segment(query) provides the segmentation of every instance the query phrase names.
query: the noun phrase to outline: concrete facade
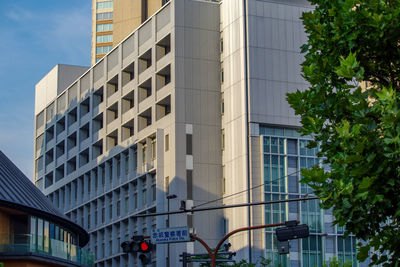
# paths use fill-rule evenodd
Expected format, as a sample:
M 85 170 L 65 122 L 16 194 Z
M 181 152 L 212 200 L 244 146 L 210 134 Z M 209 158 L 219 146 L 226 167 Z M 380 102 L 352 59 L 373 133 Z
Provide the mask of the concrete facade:
M 125 39 L 108 54 L 50 102 L 44 109 L 36 110 L 36 114 L 44 114 L 46 126 L 36 129 L 36 159 L 35 169 L 36 185 L 61 209 L 74 221 L 85 227 L 91 235 L 89 247 L 96 255 L 96 266 L 132 266 L 139 263 L 133 255 L 123 255 L 119 244 L 134 234 L 149 234 L 152 229 L 166 227 L 166 217 L 139 219 L 131 217 L 137 213 L 163 211 L 167 209 L 166 194 L 176 194 L 178 198 L 170 201 L 170 210 L 178 210 L 181 200 L 197 203 L 213 200 L 221 195 L 221 142 L 220 137 L 221 121 L 219 113 L 220 108 L 219 65 L 219 4 L 210 2 L 177 0 L 168 3 Z M 215 245 L 221 236 L 223 223 L 221 210 L 211 214 L 175 215 L 170 217 L 170 227 L 189 225 L 208 242 Z M 184 244 L 171 244 L 171 266 L 177 266 L 180 252 L 198 250 L 200 244 L 188 243 Z M 166 266 L 166 245 L 159 245 L 152 254 L 158 266 Z M 53 106 L 60 111 L 51 118 L 46 117 Z M 61 110 L 56 108 L 64 105 L 65 109 Z M 199 14 L 210 14 L 204 18 Z M 42 90 L 39 83 L 36 90 Z
M 112 43 L 113 49 L 64 91 L 45 89 L 41 81 L 37 86 L 37 95 L 47 100 L 38 99 L 36 104 L 35 169 L 36 185 L 73 220 L 85 227 L 91 235 L 90 248 L 96 255 L 97 266 L 134 266 L 139 263 L 135 257 L 122 254 L 119 244 L 133 235 L 150 233 L 151 229 L 166 227 L 166 216 L 135 219 L 134 214 L 167 211 L 167 194 L 176 194 L 177 198 L 170 201 L 170 210 L 178 210 L 181 200 L 198 205 L 211 201 L 208 205 L 234 204 L 301 197 L 313 193 L 308 187 L 299 184 L 300 169 L 323 163 L 316 156 L 316 151 L 305 148 L 310 138 L 301 136 L 295 131 L 301 124 L 285 100 L 287 93 L 308 87 L 301 75 L 301 63 L 303 59 L 299 48 L 307 39 L 300 19 L 301 13 L 312 9 L 306 0 L 226 0 L 220 1 L 172 0 L 156 11 L 165 2 L 147 1 L 148 12 L 139 14 L 143 2 L 129 1 L 130 8 L 125 10 L 114 1 L 114 37 L 120 20 L 122 27 L 120 38 L 131 29 L 122 22 L 127 19 L 130 26 L 143 22 L 142 14 L 147 14 L 149 18 L 118 44 Z M 333 217 L 330 211 L 319 210 L 317 201 L 307 203 L 281 204 L 171 216 L 170 226 L 189 226 L 196 229 L 196 233 L 213 247 L 224 234 L 240 227 L 296 220 L 310 225 L 311 236 L 301 241 L 293 241 L 290 255 L 279 256 L 273 229 L 239 233 L 229 239 L 237 259 L 249 259 L 255 263 L 262 256 L 273 260 L 273 266 L 320 266 L 334 256 L 357 263 L 355 259 L 355 238 L 343 238 L 343 229 L 332 226 Z M 179 266 L 179 253 L 205 252 L 199 243 L 171 244 L 170 266 Z M 159 244 L 152 254 L 155 266 L 168 266 L 167 247 Z M 54 72 L 43 80 L 55 80 Z

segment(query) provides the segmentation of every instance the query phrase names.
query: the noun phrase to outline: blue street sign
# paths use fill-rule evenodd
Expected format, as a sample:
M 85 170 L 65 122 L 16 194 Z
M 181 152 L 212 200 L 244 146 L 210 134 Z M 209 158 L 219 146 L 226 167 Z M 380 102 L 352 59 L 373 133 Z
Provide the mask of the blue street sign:
M 153 230 L 152 229 L 151 238 L 151 242 L 154 244 L 166 243 L 187 242 L 191 241 L 190 236 L 189 228 L 190 227 L 186 226 L 184 227 L 180 227 L 164 228 Z

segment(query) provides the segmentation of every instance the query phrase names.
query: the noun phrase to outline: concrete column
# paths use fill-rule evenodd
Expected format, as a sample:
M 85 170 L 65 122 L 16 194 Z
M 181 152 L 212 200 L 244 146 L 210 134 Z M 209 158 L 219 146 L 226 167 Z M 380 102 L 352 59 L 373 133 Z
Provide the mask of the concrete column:
M 77 183 L 77 179 L 76 182 L 72 182 L 71 185 L 71 205 L 74 206 L 76 205 L 76 201 L 75 197 L 77 188 L 76 187 Z
M 95 220 L 95 215 L 96 217 L 95 210 L 95 205 L 97 205 L 93 202 L 91 202 L 89 207 L 90 207 L 89 211 L 90 217 L 90 227 L 91 225 L 90 229 L 92 229 L 96 227 Z
M 83 217 L 82 212 L 82 208 L 78 208 L 80 209 L 77 209 L 77 218 L 78 226 L 79 224 L 82 228 L 83 227 L 82 220 L 82 215 Z
M 133 148 L 129 148 L 129 158 L 128 162 L 129 168 L 128 175 L 128 179 L 135 177 L 136 175 L 137 169 L 136 171 L 137 165 L 137 160 L 135 156 L 134 150 Z
M 104 233 L 105 248 L 104 251 L 105 256 L 108 257 L 110 254 L 111 256 L 111 249 L 109 245 L 110 237 L 110 232 L 109 228 L 105 228 Z
M 59 198 L 59 190 L 58 190 L 56 191 L 55 191 L 54 195 L 54 199 L 53 204 L 54 202 L 56 206 L 59 207 L 60 207 Z
M 137 172 L 141 174 L 141 172 L 142 174 L 144 169 L 143 166 L 143 157 L 142 155 L 143 145 L 142 143 L 138 143 L 137 146 Z
M 146 145 L 147 143 L 146 152 L 146 156 L 147 154 L 146 161 L 146 166 L 147 164 L 146 169 L 147 171 L 151 169 L 152 163 L 152 139 L 150 138 L 146 138 Z
M 134 212 L 134 187 L 133 183 L 129 183 L 128 191 L 129 199 L 129 211 L 128 211 L 130 214 Z
M 143 208 L 146 203 L 143 202 L 143 189 L 145 185 L 144 186 L 144 181 L 142 179 L 138 179 L 137 188 L 138 196 L 137 203 L 138 201 L 137 207 L 138 205 L 138 209 L 143 209 Z M 147 195 L 147 192 L 146 193 Z
M 115 223 L 112 227 L 112 254 L 114 255 L 118 253 L 118 246 L 121 244 L 117 244 L 118 237 L 117 232 L 117 228 L 118 228 L 116 224 Z
M 112 175 L 111 179 L 112 185 L 113 188 L 117 186 L 118 186 L 120 177 L 118 177 L 118 172 L 120 175 L 120 170 L 117 169 L 121 167 L 119 166 L 118 165 L 118 159 L 115 157 L 113 157 L 112 160 Z
M 105 177 L 105 191 L 107 191 L 111 189 L 111 169 L 110 162 L 108 161 L 106 162 L 105 163 L 105 173 L 104 171 Z
M 112 207 L 112 219 L 115 220 L 116 220 L 118 216 L 117 215 L 117 195 L 116 191 L 113 191 L 111 195 L 112 195 L 111 203 Z
M 121 188 L 120 195 L 120 210 L 121 216 L 125 216 L 127 215 L 126 210 L 126 202 L 125 200 L 129 190 L 128 188 Z
M 77 204 L 83 203 L 82 202 L 83 189 L 82 191 L 83 184 L 82 177 L 78 177 L 77 182 L 77 189 L 76 189 L 78 194 L 77 195 Z
M 60 200 L 60 204 L 59 207 L 60 205 L 60 210 L 65 211 L 64 206 L 65 202 L 64 193 L 64 189 L 61 189 L 60 192 L 60 198 L 59 196 Z
M 96 193 L 96 189 L 97 185 L 96 187 L 98 181 L 97 180 L 97 172 L 94 168 L 90 173 L 91 178 L 90 181 L 91 182 L 90 189 L 90 198 L 91 198 L 95 197 Z
M 65 210 L 69 210 L 71 206 L 70 197 L 71 197 L 70 190 L 70 186 L 65 186 Z
M 101 194 L 104 190 L 104 184 L 102 183 L 103 175 L 103 168 L 105 167 L 98 166 L 97 171 L 97 183 L 98 185 L 97 190 L 97 194 Z
M 98 220 L 98 225 L 102 225 L 103 221 L 102 223 L 102 215 L 103 209 L 102 211 L 103 206 L 103 202 L 100 198 L 98 199 L 97 200 L 97 206 L 98 210 L 97 217 L 98 215 L 97 222 Z
M 124 153 L 121 153 L 120 164 L 121 169 L 120 178 L 121 183 L 123 183 L 127 180 L 127 176 L 129 172 L 129 170 L 127 173 L 126 168 L 128 168 L 129 168 L 129 165 L 126 167 L 127 163 L 128 155 Z
M 85 229 L 89 229 L 89 220 L 88 216 L 89 212 L 88 208 L 89 209 L 87 205 L 86 205 L 82 207 L 84 208 L 82 210 L 83 222 L 83 226 Z
M 89 180 L 90 176 L 88 174 L 84 174 L 83 179 L 83 195 L 82 197 L 83 201 L 88 201 L 89 199 Z

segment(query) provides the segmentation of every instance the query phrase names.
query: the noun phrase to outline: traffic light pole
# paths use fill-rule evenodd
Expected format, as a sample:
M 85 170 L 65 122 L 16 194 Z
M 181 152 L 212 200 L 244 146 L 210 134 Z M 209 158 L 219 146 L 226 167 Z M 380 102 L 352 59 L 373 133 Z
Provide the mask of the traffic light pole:
M 218 252 L 219 249 L 226 240 L 227 239 L 231 236 L 239 232 L 253 230 L 267 228 L 272 227 L 281 226 L 285 225 L 285 221 L 281 223 L 263 225 L 248 227 L 239 228 L 230 232 L 221 239 L 217 245 L 214 251 L 208 246 L 206 242 L 197 236 L 193 234 L 190 235 L 192 239 L 193 239 L 199 242 L 204 246 L 208 253 L 210 257 L 211 263 L 211 267 L 216 267 L 216 260 Z

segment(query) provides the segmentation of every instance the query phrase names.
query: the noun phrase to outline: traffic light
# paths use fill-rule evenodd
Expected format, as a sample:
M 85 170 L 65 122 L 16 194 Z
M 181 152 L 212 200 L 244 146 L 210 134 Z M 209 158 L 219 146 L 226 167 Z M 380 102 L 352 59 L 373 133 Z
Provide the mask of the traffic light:
M 139 251 L 143 253 L 147 253 L 151 252 L 152 246 L 152 244 L 148 241 L 147 241 L 144 240 L 139 243 Z
M 306 224 L 297 225 L 297 223 L 292 223 L 297 221 L 289 221 L 285 223 L 287 227 L 283 227 L 279 228 L 276 229 L 276 236 L 278 240 L 278 241 L 282 242 L 287 241 L 292 239 L 305 238 L 309 236 L 309 228 L 307 224 Z
M 142 264 L 146 265 L 151 263 L 151 258 L 150 253 L 152 249 L 152 243 L 149 241 L 144 240 L 144 236 L 133 236 L 132 239 L 134 241 L 126 241 L 122 243 L 121 242 L 121 247 L 124 253 L 137 253 L 137 252 L 141 253 L 138 257 Z
M 151 242 L 143 240 L 139 243 L 139 252 L 141 252 L 141 255 L 140 253 L 139 258 L 142 264 L 145 265 L 150 264 L 151 262 L 151 257 L 149 253 L 151 252 L 152 246 Z

